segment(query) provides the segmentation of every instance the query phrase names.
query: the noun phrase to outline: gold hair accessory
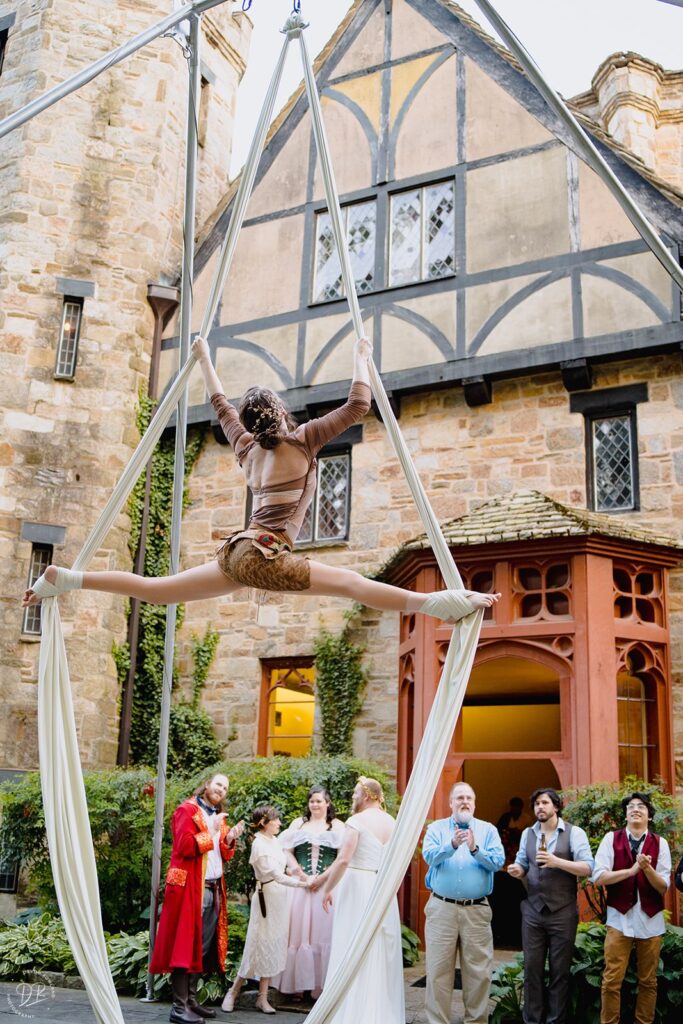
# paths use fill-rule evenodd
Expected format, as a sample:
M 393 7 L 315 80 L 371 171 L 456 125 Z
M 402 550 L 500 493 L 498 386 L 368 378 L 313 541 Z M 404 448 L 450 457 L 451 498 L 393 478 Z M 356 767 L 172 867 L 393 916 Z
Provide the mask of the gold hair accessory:
M 368 781 L 366 777 L 359 777 L 357 781 L 366 797 L 371 801 L 380 803 L 380 805 L 384 804 L 384 798 L 379 784 L 377 784 L 380 789 L 380 793 L 378 794 L 374 792 L 368 787 L 367 782 Z

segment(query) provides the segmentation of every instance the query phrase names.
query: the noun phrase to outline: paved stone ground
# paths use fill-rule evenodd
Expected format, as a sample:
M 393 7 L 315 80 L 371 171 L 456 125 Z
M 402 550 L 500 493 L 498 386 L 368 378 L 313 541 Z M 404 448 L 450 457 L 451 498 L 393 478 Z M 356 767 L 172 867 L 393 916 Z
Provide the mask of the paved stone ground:
M 12 1024 L 14 1020 L 39 1021 L 43 1024 L 97 1024 L 84 990 L 59 988 L 21 983 L 0 983 L 0 1024 Z M 170 1008 L 168 1003 L 145 1003 L 133 998 L 121 997 L 122 1014 L 126 1024 L 167 1024 Z M 424 987 L 417 984 L 424 975 L 423 961 L 404 972 L 406 991 L 406 1024 L 424 1024 Z M 253 1007 L 257 992 L 250 989 L 241 995 L 237 1011 L 227 1015 L 217 1009 L 217 1021 L 233 1024 L 255 1024 L 265 1018 Z M 284 1002 L 286 997 L 280 997 L 282 1001 L 276 1017 L 278 1024 L 300 1024 L 306 1020 L 305 1012 Z M 463 1024 L 463 1008 L 460 990 L 455 990 L 453 1002 L 451 1024 Z M 512 953 L 501 951 L 496 953 L 496 961 L 503 962 L 512 958 Z M 278 993 L 271 993 L 273 1005 L 278 1005 Z

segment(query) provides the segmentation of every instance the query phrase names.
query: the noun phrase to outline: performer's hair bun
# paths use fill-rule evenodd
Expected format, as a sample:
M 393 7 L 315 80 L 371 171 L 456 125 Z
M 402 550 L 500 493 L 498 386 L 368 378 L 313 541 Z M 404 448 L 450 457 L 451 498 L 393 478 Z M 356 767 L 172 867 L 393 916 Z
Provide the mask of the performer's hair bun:
M 286 430 L 283 426 L 283 417 L 289 430 L 296 426 L 279 396 L 269 389 L 257 387 L 252 387 L 245 394 L 240 405 L 239 412 L 240 420 L 245 428 L 264 449 L 271 449 L 276 447 L 286 435 Z

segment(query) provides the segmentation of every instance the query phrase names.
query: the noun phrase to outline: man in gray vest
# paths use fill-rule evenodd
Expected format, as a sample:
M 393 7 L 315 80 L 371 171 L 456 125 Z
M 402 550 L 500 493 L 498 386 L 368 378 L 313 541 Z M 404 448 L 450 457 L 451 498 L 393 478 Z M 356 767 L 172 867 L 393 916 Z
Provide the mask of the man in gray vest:
M 525 880 L 528 896 L 522 903 L 522 941 L 524 957 L 524 992 L 523 1017 L 525 1024 L 566 1024 L 569 978 L 578 921 L 577 898 L 577 882 L 579 878 L 591 876 L 593 868 L 593 858 L 586 833 L 580 828 L 564 822 L 559 815 L 563 805 L 559 795 L 553 788 L 541 788 L 532 793 L 531 808 L 536 818 L 535 824 L 523 832 L 516 860 L 507 870 L 512 877 Z M 546 992 L 544 980 L 546 955 L 549 959 L 549 984 Z

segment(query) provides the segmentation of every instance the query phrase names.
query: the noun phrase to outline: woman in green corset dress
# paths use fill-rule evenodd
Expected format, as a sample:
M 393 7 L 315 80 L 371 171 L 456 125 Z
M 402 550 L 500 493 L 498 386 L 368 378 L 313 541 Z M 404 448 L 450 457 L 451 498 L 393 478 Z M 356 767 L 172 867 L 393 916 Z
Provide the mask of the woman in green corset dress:
M 287 961 L 284 970 L 279 977 L 271 980 L 272 985 L 284 993 L 302 993 L 309 991 L 314 999 L 322 990 L 329 960 L 333 916 L 322 909 L 322 887 L 329 868 L 335 860 L 344 830 L 343 822 L 336 818 L 329 792 L 322 785 L 314 785 L 309 791 L 306 812 L 294 820 L 279 840 L 287 858 L 289 874 L 304 881 L 311 879 L 310 888 L 294 890 L 291 904 Z

